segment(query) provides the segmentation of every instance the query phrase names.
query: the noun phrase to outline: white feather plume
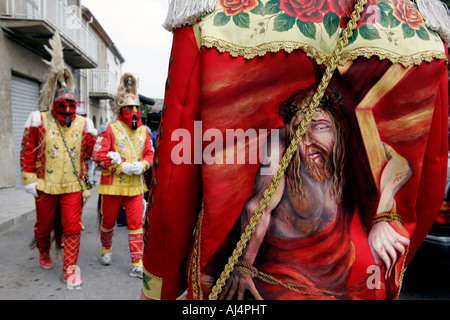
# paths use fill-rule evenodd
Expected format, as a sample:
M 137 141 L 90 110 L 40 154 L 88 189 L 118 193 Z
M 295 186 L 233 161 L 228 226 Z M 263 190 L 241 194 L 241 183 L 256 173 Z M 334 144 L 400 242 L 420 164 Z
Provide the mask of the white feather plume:
M 129 94 L 138 95 L 137 90 L 137 80 L 133 74 L 129 73 L 124 73 L 121 77 L 116 98 L 115 99 L 115 104 L 113 110 L 116 115 L 120 112 L 120 108 L 123 106 L 126 101 L 125 95 Z
M 53 38 L 49 39 L 50 48 L 44 44 L 44 47 L 51 57 L 51 61 L 43 60 L 50 68 L 50 72 L 57 76 L 57 80 L 58 80 L 64 88 L 65 84 L 66 86 L 64 76 L 65 68 L 63 52 L 63 48 L 61 40 L 59 33 L 56 33 Z
M 46 75 L 44 84 L 41 93 L 40 97 L 41 111 L 50 111 L 53 105 L 55 92 L 62 87 L 67 87 L 74 91 L 75 89 L 72 73 L 68 67 L 66 67 L 64 60 L 63 47 L 60 35 L 57 31 L 54 36 L 49 41 L 50 47 L 44 45 L 45 50 L 48 52 L 51 58 L 50 61 L 43 60 L 49 67 L 49 71 Z
M 202 18 L 206 14 L 215 10 L 218 4 L 219 0 L 170 0 L 168 14 L 164 23 L 163 27 L 169 31 L 172 31 L 177 28 L 187 25 L 192 25 Z
M 450 14 L 449 9 L 446 4 L 439 0 L 416 0 L 416 3 L 421 14 L 427 26 L 431 29 L 438 33 L 441 38 L 448 44 L 450 44 Z

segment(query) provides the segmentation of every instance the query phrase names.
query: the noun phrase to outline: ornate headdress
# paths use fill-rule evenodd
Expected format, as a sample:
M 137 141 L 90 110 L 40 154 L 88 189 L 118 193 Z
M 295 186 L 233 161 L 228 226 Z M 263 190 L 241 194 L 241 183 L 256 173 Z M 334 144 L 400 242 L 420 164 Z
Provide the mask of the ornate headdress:
M 117 116 L 120 112 L 120 108 L 131 105 L 140 106 L 140 102 L 137 91 L 137 83 L 136 79 L 132 74 L 128 73 L 124 73 L 121 77 L 117 95 L 115 100 L 115 104 L 113 108 L 113 111 Z
M 62 98 L 69 100 L 77 101 L 74 82 L 72 73 L 69 68 L 65 64 L 63 54 L 63 47 L 59 33 L 55 33 L 55 35 L 49 40 L 50 48 L 44 45 L 44 47 L 51 57 L 50 61 L 43 60 L 50 68 L 49 72 L 45 77 L 45 81 L 39 99 L 41 107 L 41 111 L 51 111 L 55 100 Z

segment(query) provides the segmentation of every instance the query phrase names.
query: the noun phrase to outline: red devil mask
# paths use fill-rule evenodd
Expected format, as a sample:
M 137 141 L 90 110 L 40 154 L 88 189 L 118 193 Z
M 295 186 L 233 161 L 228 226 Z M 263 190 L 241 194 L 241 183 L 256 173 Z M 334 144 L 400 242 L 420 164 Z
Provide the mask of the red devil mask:
M 54 115 L 61 126 L 65 126 L 70 127 L 73 120 L 75 120 L 76 116 L 76 112 L 77 102 L 75 101 L 67 100 L 63 99 L 59 99 L 54 102 L 54 105 L 52 109 L 52 115 Z
M 135 130 L 142 125 L 141 116 L 141 111 L 139 107 L 135 106 L 125 106 L 120 109 L 119 120 L 120 120 L 126 124 L 133 130 Z

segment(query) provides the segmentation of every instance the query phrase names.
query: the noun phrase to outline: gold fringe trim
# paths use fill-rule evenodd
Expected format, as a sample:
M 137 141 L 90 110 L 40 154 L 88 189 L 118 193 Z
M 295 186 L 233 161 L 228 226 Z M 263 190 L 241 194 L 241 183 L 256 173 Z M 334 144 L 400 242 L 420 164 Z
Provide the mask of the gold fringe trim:
M 115 195 L 122 196 L 136 196 L 142 194 L 143 194 L 148 191 L 148 190 L 145 184 L 144 183 L 144 188 L 143 190 L 141 186 L 136 186 L 134 187 L 130 186 L 126 186 L 106 185 L 100 184 L 98 191 L 99 194 Z
M 252 59 L 256 57 L 261 57 L 268 53 L 275 53 L 283 50 L 290 54 L 295 50 L 301 50 L 305 52 L 309 58 L 314 59 L 318 64 L 330 65 L 329 61 L 331 57 L 314 47 L 303 42 L 287 41 L 274 41 L 265 43 L 255 46 L 242 46 L 224 40 L 208 36 L 201 39 L 200 45 L 209 48 L 215 48 L 222 53 L 228 52 L 233 57 L 243 57 L 246 59 Z M 379 47 L 371 46 L 372 47 L 356 48 L 342 54 L 341 58 L 338 63 L 342 66 L 349 60 L 354 60 L 360 57 L 370 58 L 375 56 L 382 60 L 388 59 L 393 64 L 399 63 L 405 67 L 413 65 L 419 65 L 424 61 L 429 62 L 435 59 L 447 59 L 445 52 L 437 51 L 423 51 L 407 56 Z
M 82 191 L 78 182 L 78 181 L 68 183 L 61 185 L 63 184 L 54 184 L 46 182 L 42 179 L 38 179 L 37 182 L 38 180 L 37 190 L 41 191 L 47 194 L 55 194 L 53 195 L 72 193 L 80 192 Z M 86 187 L 83 181 L 81 182 L 85 190 Z
M 203 292 L 201 288 L 201 269 L 200 265 L 201 239 L 202 225 L 204 213 L 204 203 L 202 203 L 201 210 L 197 222 L 196 229 L 194 237 L 194 245 L 188 272 L 191 276 L 193 300 L 203 300 Z
M 340 62 L 341 65 L 345 64 L 346 61 L 350 60 L 354 60 L 360 57 L 370 58 L 376 56 L 381 60 L 387 59 L 394 64 L 398 63 L 404 66 L 405 68 L 414 65 L 419 65 L 423 62 L 430 62 L 434 59 L 440 60 L 443 59 L 447 59 L 445 52 L 435 51 L 422 51 L 408 56 L 404 56 L 400 54 L 387 50 L 383 48 L 375 47 L 365 47 L 352 50 L 343 54 L 343 58 Z
M 310 58 L 314 58 L 319 64 L 323 64 L 328 59 L 328 55 L 312 46 L 302 42 L 288 41 L 274 41 L 265 43 L 255 46 L 242 46 L 217 38 L 207 36 L 209 37 L 202 37 L 200 44 L 208 48 L 215 47 L 220 53 L 228 52 L 233 57 L 237 57 L 241 56 L 247 59 L 252 59 L 258 56 L 263 56 L 268 52 L 274 53 L 283 50 L 289 53 L 301 48 Z

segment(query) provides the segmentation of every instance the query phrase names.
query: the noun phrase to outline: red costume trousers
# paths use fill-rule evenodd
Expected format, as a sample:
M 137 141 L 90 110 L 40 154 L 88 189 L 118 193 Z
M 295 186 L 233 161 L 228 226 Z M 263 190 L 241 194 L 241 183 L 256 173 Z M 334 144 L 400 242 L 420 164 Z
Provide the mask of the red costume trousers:
M 131 196 L 102 195 L 101 201 L 101 205 L 102 221 L 101 226 L 103 230 L 110 230 L 114 228 L 118 217 L 120 212 L 121 207 L 123 207 L 125 211 L 128 226 L 129 230 L 136 230 L 142 228 L 143 224 L 143 195 Z
M 81 192 L 57 195 L 47 194 L 39 191 L 36 200 L 36 209 L 37 219 L 34 228 L 35 236 L 38 238 L 47 238 L 51 233 L 53 229 L 58 209 L 60 209 L 63 234 L 66 235 L 77 235 L 81 233 L 82 227 L 81 217 L 82 211 L 82 196 Z
M 125 211 L 129 233 L 129 244 L 132 266 L 137 266 L 142 267 L 143 243 L 143 235 L 142 231 L 143 221 L 143 195 L 133 196 L 120 196 L 102 195 L 101 202 L 102 221 L 100 230 L 101 232 L 102 254 L 104 254 L 111 251 L 112 247 L 113 229 L 116 223 L 121 207 L 123 207 Z
M 79 255 L 80 239 L 80 235 L 82 228 L 82 223 L 81 219 L 82 211 L 82 192 L 57 195 L 47 194 L 39 191 L 36 200 L 36 208 L 37 218 L 34 229 L 37 247 L 42 257 L 47 257 L 50 253 L 51 239 L 50 235 L 53 229 L 57 215 L 60 211 L 61 218 L 64 248 L 63 273 L 67 273 L 70 266 L 75 266 Z

